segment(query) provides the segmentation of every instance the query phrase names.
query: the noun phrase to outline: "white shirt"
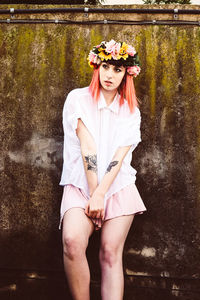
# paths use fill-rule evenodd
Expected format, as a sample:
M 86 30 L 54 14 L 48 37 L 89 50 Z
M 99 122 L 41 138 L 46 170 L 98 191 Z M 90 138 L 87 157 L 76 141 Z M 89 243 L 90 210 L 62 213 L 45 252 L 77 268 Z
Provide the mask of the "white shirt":
M 132 146 L 124 159 L 122 165 L 118 174 L 114 181 L 111 185 L 105 196 L 105 200 L 109 198 L 112 195 L 135 181 L 136 170 L 131 166 L 132 152 L 141 140 L 140 131 L 140 125 L 141 119 L 139 110 L 136 106 L 134 113 L 131 114 L 127 101 L 121 106 L 119 104 L 119 94 L 116 95 L 112 103 L 108 107 L 101 91 L 99 100 L 97 103 L 91 96 L 88 87 L 72 90 L 68 95 L 64 105 L 63 114 L 64 142 L 63 159 L 64 159 L 63 168 L 60 185 L 71 184 L 83 190 L 87 197 L 89 198 L 89 191 L 81 153 L 80 142 L 76 134 L 77 123 L 79 118 L 82 120 L 92 136 L 96 144 L 97 152 L 98 183 L 99 181 L 100 183 L 118 147 L 132 145 Z

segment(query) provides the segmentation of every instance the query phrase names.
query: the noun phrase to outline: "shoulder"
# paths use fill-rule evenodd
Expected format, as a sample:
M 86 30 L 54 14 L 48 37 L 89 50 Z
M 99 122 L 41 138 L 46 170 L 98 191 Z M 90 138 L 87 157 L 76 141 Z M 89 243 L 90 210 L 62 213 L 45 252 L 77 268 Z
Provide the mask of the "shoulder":
M 131 112 L 127 101 L 126 99 L 123 105 L 122 105 L 120 110 L 121 112 L 121 116 L 129 119 L 137 119 L 139 118 L 140 120 L 141 116 L 140 110 L 138 106 L 135 107 L 134 112 Z
M 90 96 L 89 87 L 86 87 L 82 88 L 77 88 L 69 92 L 66 98 L 64 106 L 64 109 L 67 109 L 69 107 L 75 107 L 79 106 L 80 101 L 87 100 Z
M 77 98 L 79 99 L 83 97 L 88 96 L 90 95 L 89 91 L 89 87 L 85 87 L 83 88 L 77 88 L 69 92 L 67 96 L 66 100 L 71 99 Z

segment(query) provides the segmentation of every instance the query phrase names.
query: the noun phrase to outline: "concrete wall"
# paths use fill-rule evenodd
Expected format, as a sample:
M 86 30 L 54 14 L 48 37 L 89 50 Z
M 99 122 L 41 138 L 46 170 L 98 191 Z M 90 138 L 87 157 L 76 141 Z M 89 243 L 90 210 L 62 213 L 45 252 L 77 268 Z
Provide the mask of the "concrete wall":
M 193 26 L 166 26 L 76 25 L 32 24 L 18 25 L 0 24 L 0 154 L 1 189 L 0 200 L 0 268 L 28 270 L 62 270 L 61 234 L 58 230 L 59 218 L 59 208 L 63 189 L 58 186 L 61 174 L 63 137 L 62 122 L 62 109 L 67 93 L 74 88 L 88 85 L 91 77 L 91 71 L 87 64 L 86 57 L 91 47 L 103 40 L 123 40 L 134 44 L 139 53 L 142 66 L 142 73 L 135 81 L 137 96 L 141 99 L 142 127 L 142 142 L 135 151 L 133 157 L 133 165 L 138 170 L 137 185 L 148 210 L 143 216 L 137 216 L 129 234 L 125 249 L 125 275 L 136 275 L 175 278 L 199 278 L 200 274 L 200 107 L 200 28 Z M 97 251 L 96 242 L 100 239 L 98 234 L 92 238 L 92 248 L 89 253 L 92 266 L 97 266 Z M 131 15 L 101 15 L 89 15 L 89 19 L 128 19 L 133 19 Z M 80 20 L 86 17 L 82 14 L 66 14 L 55 16 L 59 18 Z M 155 19 L 153 15 L 134 15 L 134 19 Z M 184 19 L 199 20 L 200 16 L 189 16 Z M 92 275 L 98 279 L 99 273 L 95 268 Z M 156 18 L 172 19 L 172 16 L 160 16 Z M 175 6 L 164 6 L 169 9 Z

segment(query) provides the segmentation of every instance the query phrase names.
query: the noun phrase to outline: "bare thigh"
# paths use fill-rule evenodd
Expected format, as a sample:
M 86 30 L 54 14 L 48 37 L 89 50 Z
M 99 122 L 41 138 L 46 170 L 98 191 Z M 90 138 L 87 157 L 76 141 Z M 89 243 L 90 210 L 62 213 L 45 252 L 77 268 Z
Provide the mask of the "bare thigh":
M 63 245 L 66 240 L 70 239 L 75 240 L 73 239 L 77 239 L 80 241 L 85 242 L 87 243 L 89 238 L 94 230 L 94 226 L 92 222 L 86 215 L 83 208 L 70 208 L 65 214 L 63 220 L 63 230 L 62 228 L 63 236 Z
M 118 249 L 119 253 L 123 251 L 124 244 L 130 228 L 134 218 L 134 215 L 130 215 L 128 216 L 122 216 L 118 217 L 108 220 L 103 224 L 101 238 L 101 247 L 105 247 L 105 245 L 109 245 L 112 247 L 110 248 Z

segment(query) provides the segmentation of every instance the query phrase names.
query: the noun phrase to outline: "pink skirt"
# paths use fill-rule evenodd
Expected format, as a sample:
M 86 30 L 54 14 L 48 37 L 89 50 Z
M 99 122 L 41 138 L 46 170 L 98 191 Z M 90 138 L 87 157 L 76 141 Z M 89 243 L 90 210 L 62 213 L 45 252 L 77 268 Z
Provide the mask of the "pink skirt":
M 135 184 L 131 184 L 117 192 L 107 199 L 107 203 L 105 209 L 105 219 L 104 221 L 121 216 L 124 216 L 134 214 L 142 214 L 146 209 Z M 76 207 L 85 209 L 86 204 L 88 200 L 81 189 L 70 184 L 64 186 L 63 195 L 61 204 L 60 215 L 60 224 L 59 228 L 61 228 L 61 225 L 65 212 L 72 208 Z

